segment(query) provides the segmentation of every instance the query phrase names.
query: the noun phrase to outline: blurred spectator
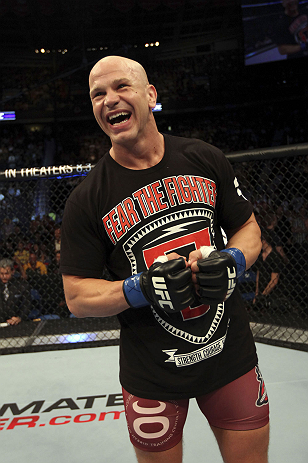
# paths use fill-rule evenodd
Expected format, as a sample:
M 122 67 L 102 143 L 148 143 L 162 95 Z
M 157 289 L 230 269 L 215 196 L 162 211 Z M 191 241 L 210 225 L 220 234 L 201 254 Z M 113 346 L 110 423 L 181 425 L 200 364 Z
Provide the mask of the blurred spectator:
M 291 262 L 293 283 L 292 292 L 294 296 L 300 300 L 307 300 L 307 289 L 308 273 L 307 269 L 308 253 L 308 240 L 307 242 L 308 233 L 307 212 L 305 207 L 301 207 L 297 214 L 294 210 L 291 219 L 293 238 L 293 245 L 291 249 L 291 256 L 290 258 Z
M 40 261 L 38 259 L 36 254 L 32 252 L 30 252 L 29 257 L 29 261 L 28 263 L 24 265 L 24 269 L 27 275 L 27 278 L 31 277 L 33 273 L 34 274 L 43 275 L 47 275 L 47 267 Z
M 281 205 L 276 208 L 277 227 L 277 232 L 281 238 L 284 244 L 284 246 L 289 248 L 291 245 L 292 239 L 292 235 L 291 224 L 286 214 L 285 213 L 282 205 Z
M 37 234 L 40 234 L 42 230 L 41 229 L 41 221 L 39 216 L 38 216 L 31 220 L 30 226 L 30 230 L 31 239 L 33 240 Z
M 1 227 L 1 234 L 3 239 L 6 240 L 7 240 L 12 233 L 13 233 L 15 225 L 9 217 L 6 217 L 3 221 L 3 223 Z
M 281 15 L 276 23 L 276 30 L 273 40 L 278 46 L 278 50 L 281 55 L 285 55 L 289 58 L 296 58 L 308 56 L 307 16 L 307 7 L 299 7 L 299 0 L 282 0 L 283 14 Z
M 264 223 L 267 236 L 271 246 L 280 254 L 285 263 L 288 263 L 288 258 L 285 251 L 283 244 L 283 236 L 278 226 L 278 220 L 276 214 L 272 212 L 266 214 L 264 219 Z
M 26 265 L 29 261 L 29 256 L 30 254 L 28 249 L 26 249 L 25 244 L 24 242 L 20 240 L 18 243 L 17 248 L 18 249 L 14 252 L 14 256 L 18 258 L 22 265 Z
M 34 316 L 39 317 L 41 313 L 42 307 L 42 295 L 45 291 L 47 274 L 47 267 L 40 261 L 38 259 L 35 253 L 30 252 L 28 264 L 24 265 L 24 270 L 26 274 L 26 278 L 28 282 L 31 289 L 31 296 Z
M 61 230 L 60 226 L 57 226 L 54 231 L 54 251 L 60 251 L 61 247 Z
M 65 299 L 62 281 L 62 276 L 59 271 L 60 261 L 60 251 L 55 252 L 55 258 L 50 264 L 48 268 L 48 274 L 46 278 L 46 284 L 42 290 L 42 314 L 55 316 L 62 318 L 66 318 L 70 316 L 70 312 L 67 307 Z
M 23 240 L 23 235 L 19 226 L 19 225 L 14 224 L 13 232 L 11 233 L 9 237 L 12 242 L 14 248 L 16 249 L 18 244 L 20 240 Z
M 280 294 L 278 289 L 278 285 L 283 266 L 283 262 L 281 257 L 273 248 L 267 235 L 263 234 L 261 239 L 262 243 L 262 247 L 261 252 L 256 262 L 253 266 L 253 268 L 256 272 L 256 284 L 254 304 L 257 311 L 263 312 L 264 310 L 272 308 L 278 299 Z
M 6 322 L 10 325 L 18 325 L 22 320 L 26 320 L 30 312 L 31 308 L 30 288 L 27 282 L 22 279 L 14 278 L 14 262 L 9 259 L 2 259 L 0 262 L 0 322 Z
M 1 240 L 0 245 L 0 258 L 6 258 L 13 259 L 14 254 L 14 250 L 12 242 L 10 238 L 9 238 L 5 240 Z
M 38 260 L 42 262 L 47 268 L 47 271 L 49 271 L 49 267 L 51 263 L 53 254 L 49 252 L 48 248 L 45 244 L 41 244 L 41 246 L 39 246 L 38 253 Z
M 306 224 L 307 224 L 307 212 L 305 207 L 301 207 L 298 213 L 295 213 L 292 218 L 292 228 L 294 248 L 294 252 L 298 253 L 303 256 L 304 256 L 307 251 L 307 236 L 308 232 Z

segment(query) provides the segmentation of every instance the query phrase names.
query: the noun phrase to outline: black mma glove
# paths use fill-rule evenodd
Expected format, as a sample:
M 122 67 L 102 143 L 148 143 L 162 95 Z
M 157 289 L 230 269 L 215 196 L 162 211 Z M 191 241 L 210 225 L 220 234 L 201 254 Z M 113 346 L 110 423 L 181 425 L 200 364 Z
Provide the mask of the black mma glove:
M 199 270 L 196 276 L 199 287 L 198 293 L 203 304 L 211 305 L 216 305 L 227 300 L 232 293 L 236 285 L 237 279 L 245 271 L 246 263 L 243 253 L 238 248 L 229 248 L 222 251 L 213 251 L 205 258 L 198 260 L 197 263 Z
M 127 303 L 133 308 L 139 308 L 144 306 L 151 305 L 158 307 L 169 313 L 179 312 L 192 304 L 195 300 L 195 290 L 192 281 L 192 276 L 190 268 L 186 268 L 185 258 L 178 258 L 164 263 L 156 262 L 146 271 L 132 276 L 126 279 L 123 284 L 123 290 Z

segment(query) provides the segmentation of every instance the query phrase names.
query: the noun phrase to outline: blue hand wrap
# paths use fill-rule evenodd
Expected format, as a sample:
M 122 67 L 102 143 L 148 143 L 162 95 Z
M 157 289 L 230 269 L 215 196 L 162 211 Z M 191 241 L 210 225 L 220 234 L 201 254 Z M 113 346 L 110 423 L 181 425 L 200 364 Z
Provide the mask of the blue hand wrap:
M 140 276 L 142 272 L 135 275 L 128 277 L 123 283 L 123 289 L 124 295 L 128 304 L 133 308 L 138 308 L 150 305 L 144 296 L 141 289 L 140 284 Z
M 234 259 L 237 265 L 237 278 L 238 278 L 245 272 L 246 268 L 246 262 L 245 258 L 243 254 L 239 249 L 235 248 L 228 248 L 223 250 L 220 252 L 225 252 L 230 254 Z

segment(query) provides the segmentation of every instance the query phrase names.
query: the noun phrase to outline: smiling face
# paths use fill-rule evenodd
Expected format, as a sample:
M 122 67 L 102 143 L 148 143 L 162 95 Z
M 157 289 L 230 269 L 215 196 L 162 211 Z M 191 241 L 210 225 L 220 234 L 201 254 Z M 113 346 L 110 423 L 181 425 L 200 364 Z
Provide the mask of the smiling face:
M 139 63 L 122 57 L 111 56 L 102 59 L 95 65 L 90 74 L 89 82 L 90 90 L 90 96 L 94 115 L 99 125 L 106 134 L 110 137 L 112 144 L 127 145 L 134 143 L 143 136 L 146 136 L 148 125 L 154 122 L 152 111 L 156 103 L 156 89 L 151 85 L 149 85 L 145 71 Z

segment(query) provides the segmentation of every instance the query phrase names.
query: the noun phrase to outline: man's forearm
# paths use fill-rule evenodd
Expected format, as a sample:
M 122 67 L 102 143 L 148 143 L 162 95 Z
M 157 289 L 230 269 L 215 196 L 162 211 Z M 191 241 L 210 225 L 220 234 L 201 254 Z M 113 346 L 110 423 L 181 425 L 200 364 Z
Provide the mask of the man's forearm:
M 269 295 L 273 290 L 277 284 L 278 282 L 279 277 L 279 273 L 271 273 L 271 278 L 270 282 L 269 282 L 264 290 L 263 290 L 262 294 L 265 296 Z
M 87 278 L 69 275 L 63 275 L 63 284 L 67 305 L 70 311 L 77 317 L 106 317 L 115 315 L 125 310 L 129 307 L 125 299 L 122 288 L 123 281 L 118 281 L 114 282 L 101 279 Z
M 246 269 L 250 268 L 256 260 L 261 250 L 261 232 L 259 227 L 253 215 L 252 215 L 251 219 L 245 223 L 242 227 L 231 233 L 227 233 L 228 239 L 227 248 L 238 248 L 244 254 L 246 262 Z
M 301 46 L 297 44 L 289 44 L 291 45 L 285 44 L 287 45 L 282 45 L 278 46 L 278 50 L 281 55 L 288 55 L 298 53 L 301 51 Z

